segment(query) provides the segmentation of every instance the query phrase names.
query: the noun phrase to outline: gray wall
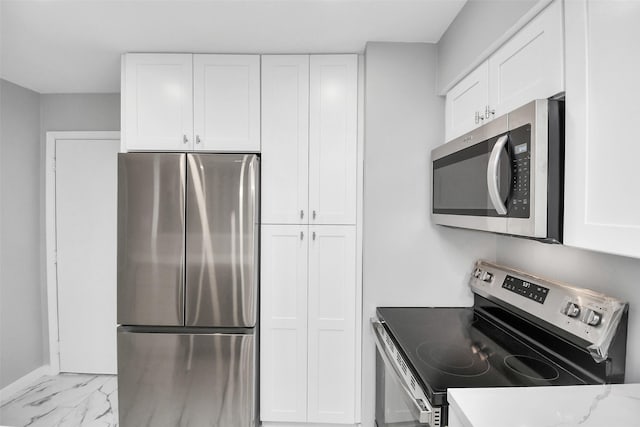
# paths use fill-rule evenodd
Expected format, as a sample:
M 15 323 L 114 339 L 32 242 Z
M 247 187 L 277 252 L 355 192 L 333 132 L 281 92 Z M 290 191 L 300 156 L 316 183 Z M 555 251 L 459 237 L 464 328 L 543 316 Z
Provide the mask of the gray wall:
M 40 211 L 43 205 L 40 195 L 40 103 L 39 94 L 0 79 L 0 115 L 2 122 L 0 127 L 0 196 L 0 389 L 46 363 L 43 345 L 45 341 L 43 318 L 42 294 L 42 264 L 37 256 L 41 238 L 40 227 Z
M 40 252 L 42 267 L 42 302 L 45 312 L 47 307 L 46 292 L 46 268 L 45 213 L 44 205 L 45 195 L 45 156 L 46 132 L 51 131 L 120 131 L 120 94 L 42 94 L 40 98 L 41 121 L 40 126 L 40 147 L 41 153 L 39 174 L 40 188 L 40 195 L 42 202 L 42 208 L 40 212 Z M 49 344 L 47 334 L 44 347 L 48 359 Z M 45 316 L 45 333 L 48 334 L 48 318 Z
M 467 286 L 468 275 L 477 257 L 494 260 L 496 237 L 489 234 L 443 228 L 432 224 L 429 216 L 431 187 L 430 170 L 430 149 L 442 143 L 444 136 L 444 112 L 443 99 L 436 95 L 436 46 L 431 44 L 369 43 L 366 48 L 364 183 L 363 266 L 363 311 L 362 394 L 363 426 L 373 426 L 375 386 L 375 349 L 368 319 L 375 314 L 375 306 L 449 306 L 472 305 L 472 298 Z
M 628 301 L 630 305 L 626 365 L 626 382 L 640 382 L 640 291 L 640 259 L 636 259 L 588 251 L 561 245 L 550 245 L 518 239 L 503 237 L 498 237 L 497 262 L 535 273 L 553 279 L 602 292 Z
M 442 93 L 443 89 L 469 67 L 475 60 L 540 0 L 469 0 L 463 7 L 450 26 L 438 42 L 438 93 Z
M 120 94 L 46 94 L 41 96 L 42 127 L 43 137 L 45 132 L 50 131 L 120 131 Z
M 0 389 L 40 366 L 48 364 L 48 332 L 46 286 L 45 218 L 45 147 L 47 131 L 92 131 L 120 129 L 120 94 L 64 94 L 42 95 L 0 79 L 1 129 L 0 154 L 0 285 Z

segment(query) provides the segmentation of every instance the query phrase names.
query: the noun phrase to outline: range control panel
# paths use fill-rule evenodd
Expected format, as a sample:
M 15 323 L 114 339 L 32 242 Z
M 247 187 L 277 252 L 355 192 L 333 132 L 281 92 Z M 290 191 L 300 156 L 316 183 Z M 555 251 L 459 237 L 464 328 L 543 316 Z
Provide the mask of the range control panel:
M 523 272 L 483 261 L 478 261 L 473 271 L 470 283 L 473 292 L 490 299 L 503 301 L 508 304 L 556 326 L 591 343 L 598 344 L 607 341 L 607 337 L 615 332 L 622 313 L 626 309 L 627 304 L 615 298 L 596 292 L 545 279 Z
M 549 291 L 549 288 L 534 284 L 509 275 L 508 274 L 502 285 L 503 288 L 522 296 L 542 304 L 544 304 Z

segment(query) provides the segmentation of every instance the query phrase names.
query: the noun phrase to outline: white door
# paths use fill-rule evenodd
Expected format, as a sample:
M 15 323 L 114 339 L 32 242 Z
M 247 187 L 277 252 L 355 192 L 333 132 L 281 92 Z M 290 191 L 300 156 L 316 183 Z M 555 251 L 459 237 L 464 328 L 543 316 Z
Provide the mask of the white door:
M 319 225 L 310 227 L 309 260 L 308 323 L 309 321 L 308 374 L 308 421 L 316 423 L 334 423 L 353 424 L 355 420 L 356 352 L 356 335 L 355 331 L 356 315 L 356 226 L 345 226 Z
M 261 300 L 260 395 L 261 421 L 305 422 L 307 414 L 307 275 L 308 227 L 297 225 L 263 225 L 261 240 Z
M 122 106 L 123 110 L 122 121 L 124 144 L 127 150 L 158 150 L 179 151 L 193 149 L 193 95 L 192 54 L 126 54 L 123 58 Z
M 77 139 L 63 140 L 57 139 L 55 149 L 55 222 L 57 249 L 57 285 L 60 370 L 64 372 L 116 374 L 116 280 L 117 156 L 120 140 L 83 140 Z
M 357 132 L 357 74 L 358 60 L 357 55 L 312 55 L 310 60 L 309 179 L 309 208 L 311 212 L 309 222 L 316 224 L 355 224 L 356 218 Z
M 195 150 L 243 152 L 260 152 L 260 55 L 209 55 L 199 54 L 194 56 L 194 116 Z
M 261 163 L 262 179 L 261 183 L 262 199 L 261 219 L 264 224 L 303 224 L 309 222 L 308 201 L 308 186 L 309 60 L 309 55 L 262 55 L 262 140 Z
M 489 70 L 489 105 L 495 112 L 495 116 L 500 116 L 535 99 L 543 99 L 555 95 L 564 90 L 564 49 L 562 13 L 562 2 L 558 0 L 550 5 L 491 56 L 488 62 Z
M 447 142 L 472 130 L 483 122 L 485 109 L 488 103 L 489 94 L 488 75 L 488 66 L 486 61 L 485 61 L 456 85 L 447 93 L 445 103 L 445 138 Z

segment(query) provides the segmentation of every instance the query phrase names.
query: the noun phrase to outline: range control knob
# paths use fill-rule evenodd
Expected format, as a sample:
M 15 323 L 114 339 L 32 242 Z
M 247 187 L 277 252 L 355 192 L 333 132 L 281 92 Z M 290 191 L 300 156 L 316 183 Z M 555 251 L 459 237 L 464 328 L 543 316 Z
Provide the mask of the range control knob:
M 580 313 L 580 308 L 577 304 L 570 302 L 566 305 L 566 306 L 563 311 L 563 313 L 570 317 L 577 317 Z
M 602 317 L 601 313 L 588 309 L 585 313 L 583 320 L 586 324 L 593 326 L 597 326 L 601 321 Z
M 485 273 L 482 279 L 485 282 L 490 283 L 493 279 L 494 275 L 493 274 L 489 272 L 485 272 Z

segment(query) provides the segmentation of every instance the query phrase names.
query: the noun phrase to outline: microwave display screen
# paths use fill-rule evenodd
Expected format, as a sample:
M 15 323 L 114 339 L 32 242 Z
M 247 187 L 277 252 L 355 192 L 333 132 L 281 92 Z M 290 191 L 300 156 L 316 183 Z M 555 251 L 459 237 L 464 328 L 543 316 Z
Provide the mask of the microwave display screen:
M 516 155 L 521 154 L 527 152 L 527 144 L 525 143 L 517 145 L 514 148 L 514 152 Z

